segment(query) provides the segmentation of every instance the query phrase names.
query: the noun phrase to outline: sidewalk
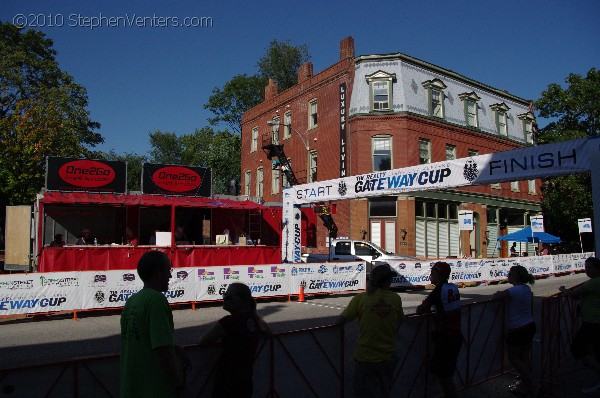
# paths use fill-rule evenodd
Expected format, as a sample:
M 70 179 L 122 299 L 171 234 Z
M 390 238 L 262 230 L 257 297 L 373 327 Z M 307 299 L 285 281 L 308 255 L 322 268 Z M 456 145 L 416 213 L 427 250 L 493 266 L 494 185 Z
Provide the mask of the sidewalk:
M 560 375 L 555 379 L 552 390 L 541 387 L 537 394 L 527 395 L 517 395 L 508 391 L 508 386 L 514 382 L 515 375 L 510 373 L 504 375 L 464 390 L 458 393 L 458 398 L 504 398 L 527 397 L 536 397 L 577 398 L 600 398 L 600 392 L 592 394 L 583 394 L 580 389 L 594 385 L 597 381 L 594 377 L 593 372 L 587 369 L 583 368 L 574 372 L 568 374 Z

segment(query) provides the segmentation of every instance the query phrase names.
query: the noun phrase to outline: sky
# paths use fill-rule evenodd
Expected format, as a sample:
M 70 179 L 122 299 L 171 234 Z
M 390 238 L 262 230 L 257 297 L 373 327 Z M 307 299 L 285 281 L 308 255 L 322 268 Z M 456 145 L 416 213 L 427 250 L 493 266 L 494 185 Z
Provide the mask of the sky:
M 562 84 L 569 73 L 584 75 L 593 67 L 600 68 L 600 1 L 508 0 L 501 2 L 465 0 L 396 1 L 367 3 L 353 0 L 339 1 L 304 1 L 180 0 L 168 1 L 146 0 L 0 0 L 0 21 L 17 23 L 44 32 L 54 43 L 59 66 L 87 89 L 91 119 L 101 124 L 100 133 L 106 141 L 94 149 L 122 153 L 146 154 L 150 149 L 148 133 L 159 130 L 179 135 L 188 134 L 209 124 L 207 119 L 213 116 L 204 106 L 215 87 L 221 87 L 235 75 L 258 73 L 256 64 L 272 40 L 291 41 L 292 45 L 308 44 L 315 74 L 339 61 L 339 42 L 350 35 L 355 40 L 355 55 L 402 53 L 434 64 L 522 98 L 536 100 L 551 82 Z M 538 119 L 539 126 L 545 126 L 544 119 Z

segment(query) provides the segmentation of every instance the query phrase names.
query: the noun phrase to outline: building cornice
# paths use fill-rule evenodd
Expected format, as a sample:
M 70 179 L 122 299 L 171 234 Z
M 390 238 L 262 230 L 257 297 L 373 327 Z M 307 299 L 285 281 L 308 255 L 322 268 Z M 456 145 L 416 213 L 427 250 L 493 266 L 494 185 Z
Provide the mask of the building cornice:
M 394 60 L 400 60 L 432 71 L 461 81 L 470 85 L 493 93 L 502 97 L 509 98 L 514 101 L 526 105 L 528 105 L 531 101 L 513 95 L 503 90 L 500 90 L 472 79 L 466 77 L 455 72 L 413 57 L 400 53 L 392 53 L 394 54 L 371 55 L 366 55 L 355 57 L 355 64 L 357 65 L 364 62 L 374 62 Z

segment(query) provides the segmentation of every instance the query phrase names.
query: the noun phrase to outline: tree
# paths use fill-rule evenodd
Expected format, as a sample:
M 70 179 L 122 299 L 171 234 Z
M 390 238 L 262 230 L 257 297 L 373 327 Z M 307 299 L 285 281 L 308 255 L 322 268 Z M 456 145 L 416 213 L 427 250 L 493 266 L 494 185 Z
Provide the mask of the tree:
M 177 164 L 191 166 L 210 167 L 212 171 L 213 194 L 229 194 L 229 184 L 231 180 L 239 181 L 240 177 L 241 140 L 239 135 L 228 131 L 220 131 L 216 132 L 210 127 L 205 127 L 199 130 L 195 130 L 193 134 L 183 135 L 178 137 L 173 133 L 163 133 L 159 131 L 150 134 L 151 140 L 151 161 L 156 163 Z
M 0 27 L 0 204 L 30 204 L 44 184 L 45 156 L 88 157 L 91 153 L 89 148 L 103 142 L 103 138 L 92 130 L 99 128 L 99 124 L 90 120 L 89 113 L 86 109 L 88 102 L 86 91 L 84 87 L 74 82 L 73 77 L 60 69 L 55 58 L 56 52 L 52 47 L 54 42 L 46 38 L 43 33 L 32 30 L 25 31 L 9 23 L 2 23 Z
M 208 119 L 213 126 L 221 122 L 225 123 L 235 132 L 240 134 L 242 117 L 243 113 L 264 100 L 264 90 L 270 77 L 278 82 L 279 91 L 283 91 L 297 83 L 298 68 L 310 58 L 307 45 L 301 45 L 297 47 L 292 46 L 289 40 L 283 43 L 273 40 L 270 44 L 265 54 L 258 60 L 259 74 L 249 76 L 245 74 L 235 76 L 221 88 L 213 88 L 212 93 L 204 107 L 217 116 Z
M 217 117 L 208 119 L 211 124 L 215 125 L 221 122 L 225 123 L 234 131 L 240 134 L 241 130 L 242 115 L 245 111 L 262 102 L 264 98 L 264 89 L 267 84 L 268 79 L 255 75 L 249 76 L 245 74 L 237 75 L 224 85 L 223 89 L 217 88 L 213 88 L 212 93 L 204 107 L 214 113 Z
M 148 162 L 147 156 L 137 154 L 133 152 L 129 152 L 122 154 L 117 154 L 113 149 L 107 153 L 105 152 L 98 152 L 94 154 L 95 158 L 113 161 L 122 161 L 127 163 L 127 191 L 141 191 L 141 184 L 142 164 Z
M 260 75 L 265 78 L 270 78 L 276 81 L 280 92 L 285 90 L 297 84 L 298 72 L 299 67 L 310 59 L 311 57 L 308 51 L 308 44 L 300 45 L 296 47 L 291 45 L 291 41 L 289 39 L 284 42 L 272 41 L 267 49 L 265 54 L 261 57 L 257 64 L 260 70 Z
M 593 67 L 585 77 L 575 74 L 569 74 L 565 81 L 568 86 L 564 89 L 558 84 L 550 84 L 547 89 L 535 103 L 541 117 L 553 120 L 539 132 L 538 143 L 550 143 L 596 135 L 600 134 L 600 72 Z M 545 223 L 548 230 L 557 235 L 565 242 L 565 250 L 571 252 L 579 250 L 579 237 L 577 219 L 592 216 L 591 179 L 589 173 L 544 179 L 542 186 L 542 207 L 545 217 Z

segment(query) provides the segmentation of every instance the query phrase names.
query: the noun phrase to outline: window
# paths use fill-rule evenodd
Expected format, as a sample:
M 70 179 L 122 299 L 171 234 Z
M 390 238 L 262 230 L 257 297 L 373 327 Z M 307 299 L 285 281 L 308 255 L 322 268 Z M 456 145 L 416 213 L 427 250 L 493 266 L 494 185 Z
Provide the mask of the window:
M 279 192 L 280 188 L 279 189 L 280 183 L 280 173 L 279 169 L 273 169 L 272 172 L 271 191 L 274 194 Z
M 493 189 L 501 189 L 501 184 L 499 183 L 492 183 L 494 184 L 490 184 L 490 187 Z
M 415 211 L 416 221 L 415 225 L 416 231 L 415 247 L 416 255 L 420 257 L 439 258 L 443 258 L 449 256 L 455 256 L 459 254 L 459 240 L 460 236 L 457 217 L 458 209 L 455 203 L 435 202 L 415 200 Z
M 424 164 L 431 163 L 431 141 L 429 140 L 423 139 L 419 139 L 419 164 Z
M 429 113 L 429 115 L 435 117 L 440 118 L 444 118 L 444 91 L 447 87 L 441 80 L 437 79 L 427 81 L 422 84 L 427 90 Z
M 291 137 L 291 122 L 292 124 L 291 115 L 291 111 L 287 111 L 284 116 L 284 121 L 283 140 L 287 139 Z
M 536 194 L 536 180 L 528 180 L 528 193 L 534 195 Z
M 390 74 L 382 71 L 378 71 L 366 77 L 367 81 L 370 86 L 371 111 L 385 111 L 392 110 L 392 94 L 393 82 L 396 78 L 396 74 Z
M 309 117 L 308 124 L 309 128 L 313 128 L 317 126 L 318 119 L 317 116 L 317 110 L 318 112 L 317 105 L 317 101 L 318 100 L 314 99 L 309 102 Z
M 468 149 L 468 156 L 471 157 L 478 156 L 479 154 L 478 150 L 470 149 Z
M 456 146 L 448 144 L 446 144 L 446 160 L 455 160 L 456 158 Z
M 492 110 L 494 111 L 495 115 L 497 130 L 497 134 L 504 136 L 508 136 L 507 117 L 507 113 L 510 108 L 504 103 L 498 103 L 500 104 L 495 104 L 491 106 Z
M 252 152 L 257 151 L 258 147 L 258 127 L 254 127 L 252 130 L 251 145 L 250 151 Z
M 382 198 L 374 198 L 369 200 L 369 217 L 386 217 L 388 218 L 393 217 L 397 217 L 397 199 L 394 197 L 391 198 L 387 197 Z
M 519 192 L 520 190 L 519 186 L 519 182 L 518 181 L 514 181 L 512 182 L 511 183 L 511 191 L 515 192 Z
M 478 107 L 477 103 L 480 99 L 474 91 L 470 93 L 464 93 L 459 95 L 459 98 L 463 101 L 466 124 L 469 127 L 478 127 Z
M 290 185 L 287 176 L 285 172 L 285 167 L 288 167 L 282 165 L 282 175 L 281 180 L 282 178 L 282 183 L 283 187 L 289 187 Z M 291 167 L 291 160 L 292 159 L 288 158 L 288 163 Z
M 244 187 L 245 191 L 244 192 L 246 196 L 250 196 L 251 194 L 251 173 L 248 169 L 246 172 L 245 170 L 245 183 Z
M 523 129 L 524 141 L 529 144 L 533 144 L 533 125 L 535 118 L 532 112 L 528 112 L 517 116 L 522 122 Z
M 256 192 L 256 196 L 260 198 L 264 197 L 263 196 L 263 168 L 261 167 L 257 169 L 257 173 Z
M 274 117 L 272 123 L 272 144 L 277 145 L 279 144 L 279 136 L 280 118 L 278 117 Z
M 392 169 L 391 154 L 391 137 L 388 136 L 384 137 L 372 137 L 372 147 L 373 171 L 379 171 L 390 170 Z
M 309 154 L 309 171 L 308 182 L 316 182 L 317 180 L 317 152 L 312 150 Z

